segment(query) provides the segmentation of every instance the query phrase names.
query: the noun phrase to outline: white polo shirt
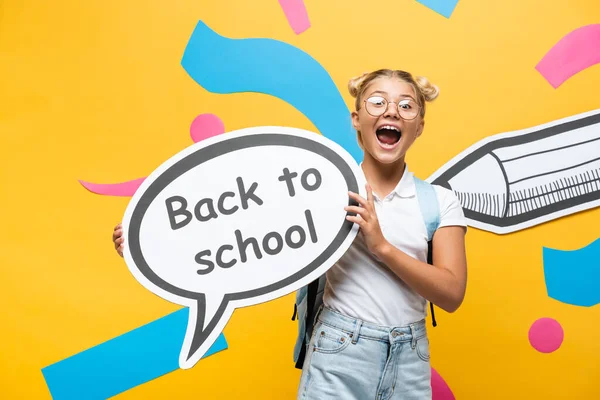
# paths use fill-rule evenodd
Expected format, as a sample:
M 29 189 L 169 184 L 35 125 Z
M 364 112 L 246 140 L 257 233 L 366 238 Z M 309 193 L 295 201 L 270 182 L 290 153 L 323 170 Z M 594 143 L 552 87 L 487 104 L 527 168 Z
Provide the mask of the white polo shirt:
M 325 306 L 342 314 L 383 326 L 403 326 L 427 317 L 427 301 L 414 291 L 368 250 L 360 232 L 349 249 L 327 273 L 327 282 L 323 299 Z M 418 202 L 413 175 L 407 168 L 395 189 L 382 200 L 374 193 L 375 207 L 383 235 L 390 243 L 410 256 L 427 263 L 427 233 Z M 440 227 L 455 225 L 466 226 L 466 220 L 460 203 L 452 191 L 434 184 L 440 207 Z

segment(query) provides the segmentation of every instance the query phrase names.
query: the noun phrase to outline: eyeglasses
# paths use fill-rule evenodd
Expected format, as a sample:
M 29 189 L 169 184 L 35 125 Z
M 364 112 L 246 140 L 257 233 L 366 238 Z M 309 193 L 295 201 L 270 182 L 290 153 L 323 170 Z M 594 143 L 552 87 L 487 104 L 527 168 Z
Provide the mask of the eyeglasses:
M 385 113 L 389 104 L 394 104 L 394 102 L 389 102 L 384 98 L 380 96 L 373 96 L 364 100 L 366 112 L 372 116 L 379 117 Z M 415 119 L 419 115 L 420 107 L 413 99 L 408 98 L 399 101 L 397 104 L 398 112 L 402 119 L 407 120 Z

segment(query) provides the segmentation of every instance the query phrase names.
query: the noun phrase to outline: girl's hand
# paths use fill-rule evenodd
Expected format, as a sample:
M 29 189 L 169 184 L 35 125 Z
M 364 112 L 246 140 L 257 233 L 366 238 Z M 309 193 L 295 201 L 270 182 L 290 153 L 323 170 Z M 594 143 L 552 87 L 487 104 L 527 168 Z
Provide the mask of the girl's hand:
M 367 196 L 367 200 L 358 194 L 349 191 L 349 196 L 359 204 L 359 206 L 346 206 L 344 211 L 355 213 L 355 216 L 348 215 L 346 219 L 359 225 L 362 234 L 369 250 L 376 256 L 377 256 L 388 243 L 383 234 L 380 227 L 375 209 L 374 200 L 371 187 L 368 183 L 366 186 Z
M 119 223 L 114 229 L 112 236 L 112 239 L 116 250 L 118 254 L 123 258 L 124 242 L 122 227 L 121 223 Z

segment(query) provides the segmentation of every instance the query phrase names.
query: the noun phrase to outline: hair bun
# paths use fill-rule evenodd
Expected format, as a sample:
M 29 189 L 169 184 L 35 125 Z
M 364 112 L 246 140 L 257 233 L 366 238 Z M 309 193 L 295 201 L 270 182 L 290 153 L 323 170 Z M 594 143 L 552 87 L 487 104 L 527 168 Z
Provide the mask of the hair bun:
M 439 95 L 439 89 L 437 85 L 432 84 L 426 77 L 418 76 L 415 77 L 415 81 L 419 88 L 419 89 L 423 95 L 426 102 L 430 102 L 436 99 Z
M 361 88 L 362 85 L 365 79 L 369 74 L 369 72 L 366 72 L 361 75 L 353 78 L 349 81 L 348 85 L 348 89 L 351 96 L 355 98 L 359 95 Z

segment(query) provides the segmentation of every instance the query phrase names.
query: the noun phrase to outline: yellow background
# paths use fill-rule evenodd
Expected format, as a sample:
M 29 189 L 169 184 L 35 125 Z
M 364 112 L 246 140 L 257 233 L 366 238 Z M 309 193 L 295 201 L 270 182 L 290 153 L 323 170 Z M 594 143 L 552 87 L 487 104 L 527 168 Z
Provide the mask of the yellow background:
M 428 77 L 441 88 L 441 97 L 429 108 L 425 133 L 409 152 L 408 164 L 423 179 L 465 148 L 490 134 L 524 128 L 600 107 L 600 66 L 590 67 L 554 90 L 533 67 L 563 35 L 581 26 L 600 22 L 600 3 L 593 0 L 461 0 L 449 20 L 412 0 L 305 1 L 312 27 L 295 36 L 277 1 L 212 1 L 188 0 L 166 1 L 52 1 L 6 0 L 0 3 L 0 159 L 1 220 L 0 267 L 2 328 L 0 332 L 0 397 L 4 399 L 50 399 L 40 369 L 180 308 L 146 291 L 132 276 L 109 242 L 112 228 L 122 218 L 128 199 L 90 194 L 76 180 L 81 179 L 101 183 L 120 182 L 148 175 L 158 165 L 191 143 L 188 127 L 197 114 L 210 112 L 222 117 L 227 130 L 260 125 L 284 125 L 316 130 L 304 116 L 280 99 L 258 94 L 215 95 L 196 85 L 179 64 L 183 51 L 198 19 L 228 38 L 263 37 L 285 41 L 309 53 L 326 68 L 351 108 L 353 103 L 345 88 L 350 77 L 378 67 L 400 68 Z M 543 280 L 542 247 L 577 249 L 600 237 L 598 208 L 503 237 L 471 228 L 468 234 L 469 284 L 464 306 L 452 316 L 438 311 L 439 327 L 431 329 L 432 363 L 449 384 L 458 399 L 599 399 L 600 308 L 573 307 L 548 298 Z M 116 397 L 120 399 L 200 398 L 205 399 L 294 399 L 300 372 L 293 367 L 292 352 L 297 323 L 291 321 L 293 294 L 272 302 L 236 311 L 224 332 L 230 348 L 198 363 L 193 369 L 176 371 Z M 553 354 L 540 354 L 530 346 L 527 335 L 530 325 L 539 317 L 555 317 L 566 331 L 563 346 Z

